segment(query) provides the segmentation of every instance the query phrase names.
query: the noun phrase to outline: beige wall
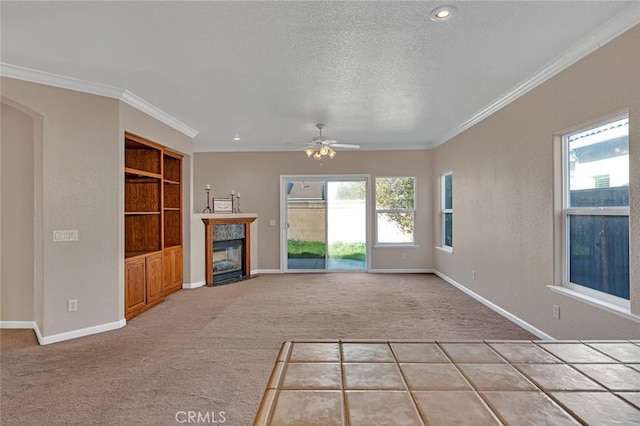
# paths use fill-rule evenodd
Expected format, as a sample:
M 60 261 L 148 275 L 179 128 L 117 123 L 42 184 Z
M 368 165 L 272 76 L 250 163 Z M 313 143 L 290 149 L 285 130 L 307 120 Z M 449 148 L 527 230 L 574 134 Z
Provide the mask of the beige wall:
M 416 248 L 372 248 L 371 268 L 376 269 L 432 269 L 433 244 L 432 209 L 433 188 L 430 151 L 363 151 L 353 152 L 341 151 L 335 158 L 319 161 L 308 158 L 301 152 L 223 153 L 194 153 L 194 182 L 195 194 L 194 211 L 201 212 L 206 205 L 205 184 L 211 184 L 213 196 L 225 197 L 232 189 L 242 194 L 241 211 L 258 214 L 258 269 L 280 269 L 280 175 L 354 174 L 371 174 L 373 178 L 377 176 L 417 176 L 416 207 Z M 276 219 L 276 226 L 269 226 L 269 219 Z M 402 252 L 406 253 L 406 260 L 401 259 Z
M 553 135 L 590 120 L 628 108 L 630 117 L 631 209 L 631 284 L 632 312 L 640 316 L 640 197 L 640 120 L 640 27 L 635 27 L 532 91 L 435 150 L 433 174 L 434 190 L 438 192 L 439 174 L 452 170 L 454 178 L 454 255 L 435 251 L 435 269 L 508 311 L 556 338 L 571 339 L 640 338 L 640 324 L 552 291 L 546 287 L 554 283 L 554 262 L 558 257 L 554 243 L 554 193 L 554 156 Z M 561 320 L 553 319 L 553 304 L 561 307 Z M 435 220 L 435 235 L 440 235 L 439 221 Z M 477 271 L 477 280 L 472 279 L 472 270 Z M 440 207 L 436 202 L 433 211 Z
M 118 100 L 2 77 L 2 98 L 28 108 L 41 116 L 41 145 L 34 150 L 36 183 L 35 214 L 42 216 L 41 230 L 35 223 L 36 245 L 35 249 L 36 275 L 35 291 L 32 297 L 37 308 L 29 320 L 36 322 L 42 335 L 46 337 L 88 328 L 120 324 L 124 317 L 123 266 L 124 255 L 123 248 L 123 203 L 124 131 L 127 130 L 156 141 L 186 155 L 184 171 L 186 176 L 184 202 L 187 212 L 192 210 L 190 192 L 192 147 L 190 138 L 131 107 Z M 53 229 L 78 229 L 79 241 L 58 243 L 52 241 Z M 33 193 L 33 183 L 13 179 L 12 190 Z M 185 217 L 186 259 L 189 255 L 189 213 Z M 78 312 L 67 312 L 68 299 L 78 299 Z M 4 194 L 3 205 L 2 227 L 4 228 Z M 14 241 L 6 239 L 11 246 Z
M 1 102 L 1 126 L 0 149 L 2 153 L 0 170 L 1 174 L 1 252 L 0 269 L 1 273 L 0 288 L 0 321 L 34 321 L 34 261 L 35 257 L 34 244 L 34 201 L 35 197 L 34 142 L 34 119 L 27 114 Z
M 118 263 L 118 207 L 120 200 L 118 150 L 118 101 L 102 97 L 2 77 L 2 96 L 29 108 L 42 116 L 42 152 L 35 155 L 42 158 L 42 189 L 43 239 L 37 242 L 43 246 L 42 266 L 43 292 L 41 334 L 46 336 L 122 320 L 119 314 Z M 53 229 L 78 229 L 79 241 L 58 243 L 52 241 Z M 78 312 L 67 312 L 67 299 L 78 299 Z M 24 192 L 29 190 L 23 183 L 15 182 Z

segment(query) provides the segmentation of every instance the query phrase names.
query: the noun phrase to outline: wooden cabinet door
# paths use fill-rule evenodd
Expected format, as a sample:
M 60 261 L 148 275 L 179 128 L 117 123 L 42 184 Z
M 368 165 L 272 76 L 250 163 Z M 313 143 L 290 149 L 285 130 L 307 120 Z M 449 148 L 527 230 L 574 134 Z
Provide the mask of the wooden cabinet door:
M 139 259 L 131 261 L 125 261 L 125 317 L 143 308 L 146 303 L 146 284 L 145 263 L 145 259 Z
M 147 303 L 151 303 L 162 297 L 163 293 L 163 255 L 161 252 L 146 257 L 147 287 Z
M 176 289 L 181 289 L 183 280 L 182 276 L 183 270 L 183 263 L 182 248 L 180 247 L 173 250 L 174 255 L 173 258 L 173 266 L 172 273 L 173 271 L 172 282 L 172 287 Z
M 173 287 L 174 273 L 174 259 L 175 255 L 173 250 L 164 250 L 163 267 L 163 290 L 165 292 Z
M 166 296 L 182 288 L 182 264 L 183 260 L 182 255 L 182 247 L 172 247 L 164 251 L 163 270 L 163 291 Z

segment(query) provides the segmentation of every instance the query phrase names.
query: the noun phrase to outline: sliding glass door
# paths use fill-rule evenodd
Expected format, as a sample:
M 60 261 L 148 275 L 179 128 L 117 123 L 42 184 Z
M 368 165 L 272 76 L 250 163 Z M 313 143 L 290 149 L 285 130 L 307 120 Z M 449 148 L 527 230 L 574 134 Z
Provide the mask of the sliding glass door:
M 366 181 L 327 181 L 327 269 L 339 270 L 366 269 L 366 230 Z
M 314 271 L 367 270 L 367 197 L 368 177 L 364 176 L 335 177 L 327 176 L 296 176 L 282 178 L 283 228 L 283 246 L 284 271 Z
M 326 237 L 327 219 L 327 207 L 326 182 L 322 180 L 310 180 L 293 179 L 285 180 L 286 202 L 286 218 L 282 219 L 286 226 L 286 269 L 303 270 L 326 270 L 327 259 L 326 254 L 327 241 Z

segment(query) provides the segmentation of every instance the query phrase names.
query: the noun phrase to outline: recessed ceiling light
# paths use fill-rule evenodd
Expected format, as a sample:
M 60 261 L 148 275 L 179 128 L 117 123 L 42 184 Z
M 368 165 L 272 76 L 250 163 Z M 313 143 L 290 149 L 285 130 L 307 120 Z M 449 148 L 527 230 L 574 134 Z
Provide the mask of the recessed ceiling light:
M 240 141 L 241 139 L 239 135 L 240 134 L 236 134 L 233 139 L 235 141 Z
M 429 15 L 431 20 L 436 21 L 441 21 L 449 19 L 456 13 L 457 9 L 454 6 L 447 5 L 441 6 L 436 8 L 431 11 Z

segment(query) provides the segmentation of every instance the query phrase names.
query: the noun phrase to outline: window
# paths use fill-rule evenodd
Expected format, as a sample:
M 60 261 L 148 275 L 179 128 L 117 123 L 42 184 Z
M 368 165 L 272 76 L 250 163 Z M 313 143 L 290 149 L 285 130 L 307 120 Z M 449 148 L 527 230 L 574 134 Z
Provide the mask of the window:
M 380 244 L 414 244 L 415 212 L 415 177 L 385 177 L 383 178 L 376 178 L 375 192 L 376 208 L 376 242 Z
M 563 272 L 565 285 L 575 290 L 590 293 L 608 301 L 621 303 L 623 299 L 629 300 L 629 140 L 628 136 L 629 126 L 628 117 L 624 116 L 587 127 L 563 136 Z
M 441 239 L 443 248 L 452 249 L 453 245 L 452 225 L 453 219 L 453 203 L 452 178 L 453 180 L 452 172 L 449 172 L 441 175 L 441 225 L 442 235 Z

